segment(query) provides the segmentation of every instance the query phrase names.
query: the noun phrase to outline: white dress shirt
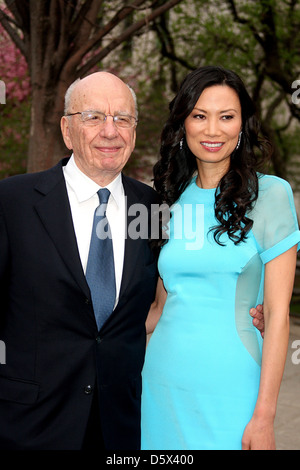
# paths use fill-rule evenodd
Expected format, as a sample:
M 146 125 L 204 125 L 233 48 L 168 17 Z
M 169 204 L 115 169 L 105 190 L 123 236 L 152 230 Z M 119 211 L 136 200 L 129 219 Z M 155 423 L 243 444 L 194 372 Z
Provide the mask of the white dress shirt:
M 99 206 L 99 198 L 97 192 L 101 187 L 79 170 L 72 155 L 66 166 L 63 168 L 71 210 L 76 237 L 82 266 L 85 274 L 87 263 L 95 209 Z M 106 214 L 109 222 L 112 235 L 115 268 L 116 290 L 116 305 L 118 301 L 122 276 L 124 256 L 125 236 L 125 194 L 120 173 L 107 187 L 111 193 L 108 201 Z

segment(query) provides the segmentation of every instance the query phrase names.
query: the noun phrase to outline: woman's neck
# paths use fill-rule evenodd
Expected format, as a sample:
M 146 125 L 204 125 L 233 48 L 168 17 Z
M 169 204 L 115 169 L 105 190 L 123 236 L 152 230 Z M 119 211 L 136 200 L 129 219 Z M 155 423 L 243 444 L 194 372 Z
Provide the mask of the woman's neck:
M 228 166 L 217 166 L 213 164 L 205 165 L 198 164 L 198 174 L 196 180 L 196 184 L 201 188 L 206 189 L 210 189 L 217 188 L 218 185 L 223 176 L 228 172 Z

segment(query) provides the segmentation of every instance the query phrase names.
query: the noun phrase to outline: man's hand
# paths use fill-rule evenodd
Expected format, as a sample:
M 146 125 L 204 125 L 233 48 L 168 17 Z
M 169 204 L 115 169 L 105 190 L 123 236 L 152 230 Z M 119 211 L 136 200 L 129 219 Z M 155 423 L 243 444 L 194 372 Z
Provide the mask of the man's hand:
M 261 305 L 257 305 L 256 308 L 251 308 L 250 311 L 250 315 L 251 315 L 253 319 L 252 322 L 255 327 L 260 331 L 262 337 L 264 337 L 264 321 L 263 306 Z

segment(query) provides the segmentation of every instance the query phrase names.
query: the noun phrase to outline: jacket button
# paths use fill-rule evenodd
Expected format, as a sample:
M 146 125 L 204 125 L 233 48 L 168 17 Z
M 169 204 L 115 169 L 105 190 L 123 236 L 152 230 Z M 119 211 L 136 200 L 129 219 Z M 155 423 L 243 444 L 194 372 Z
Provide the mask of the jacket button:
M 92 393 L 93 389 L 94 388 L 90 385 L 88 385 L 84 388 L 84 392 L 86 395 L 90 395 Z
M 85 303 L 86 305 L 90 305 L 90 301 L 87 297 L 85 300 Z
M 96 339 L 97 344 L 100 344 L 102 341 L 101 337 L 99 336 L 97 336 Z

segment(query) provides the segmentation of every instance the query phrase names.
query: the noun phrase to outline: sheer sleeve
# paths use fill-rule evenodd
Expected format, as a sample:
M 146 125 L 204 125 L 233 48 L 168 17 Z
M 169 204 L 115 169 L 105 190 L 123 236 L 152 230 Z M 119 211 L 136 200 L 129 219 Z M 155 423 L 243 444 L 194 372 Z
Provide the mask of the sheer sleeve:
M 259 178 L 259 196 L 254 208 L 249 217 L 253 219 L 254 223 L 253 228 L 253 233 L 257 243 L 259 252 L 261 259 L 264 264 L 278 256 L 297 244 L 299 251 L 300 245 L 300 234 L 292 189 L 288 182 L 280 178 L 274 176 L 264 175 Z

